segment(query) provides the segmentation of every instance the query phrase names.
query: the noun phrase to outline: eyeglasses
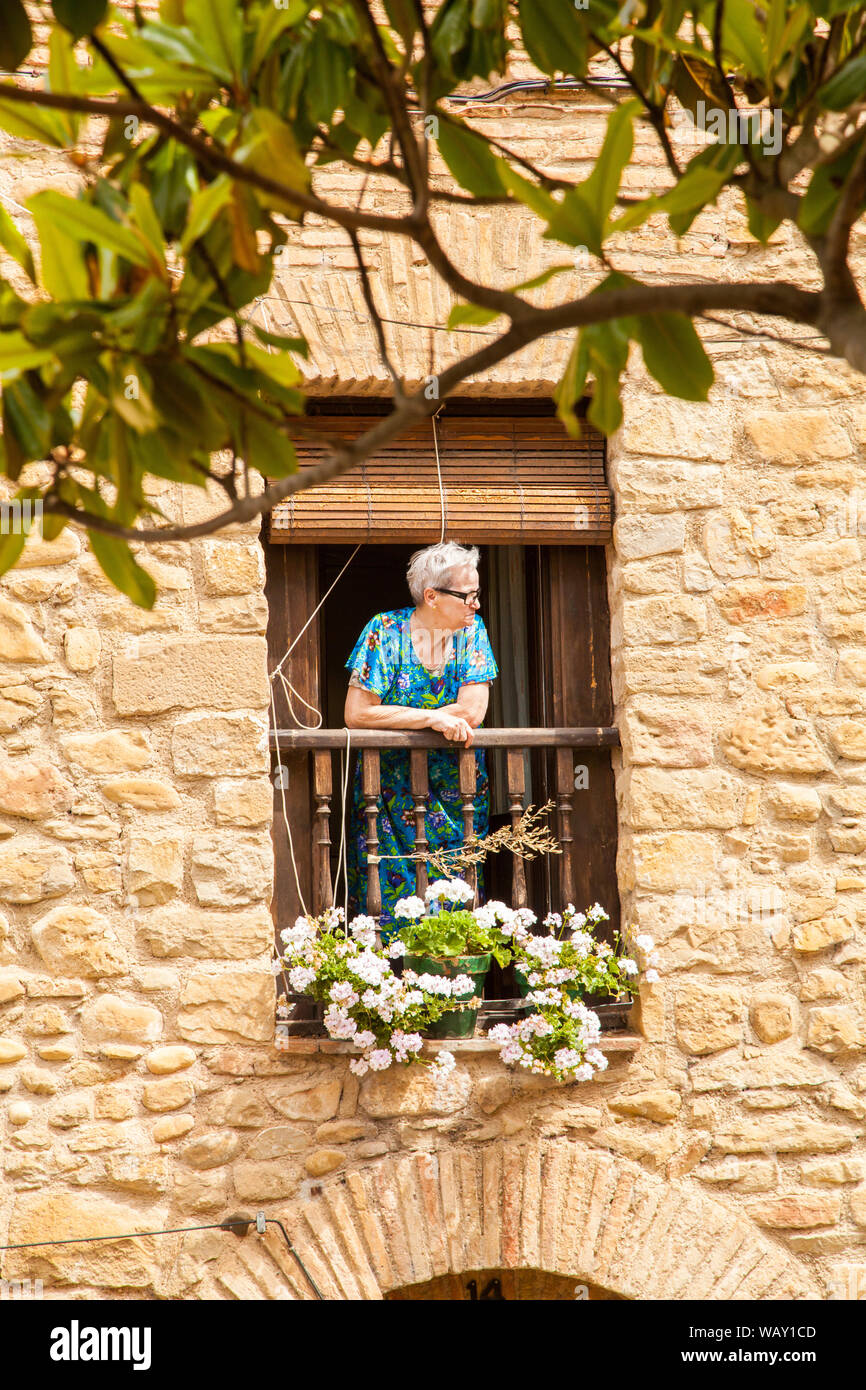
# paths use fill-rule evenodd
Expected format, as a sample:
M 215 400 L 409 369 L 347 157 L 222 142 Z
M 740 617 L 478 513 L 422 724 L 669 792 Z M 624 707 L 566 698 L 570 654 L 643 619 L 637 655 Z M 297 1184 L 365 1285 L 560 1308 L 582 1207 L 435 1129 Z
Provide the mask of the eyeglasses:
M 472 603 L 480 603 L 480 598 L 481 590 L 477 589 L 472 591 L 461 592 L 443 588 L 436 588 L 437 592 L 444 593 L 459 599 L 465 604 Z

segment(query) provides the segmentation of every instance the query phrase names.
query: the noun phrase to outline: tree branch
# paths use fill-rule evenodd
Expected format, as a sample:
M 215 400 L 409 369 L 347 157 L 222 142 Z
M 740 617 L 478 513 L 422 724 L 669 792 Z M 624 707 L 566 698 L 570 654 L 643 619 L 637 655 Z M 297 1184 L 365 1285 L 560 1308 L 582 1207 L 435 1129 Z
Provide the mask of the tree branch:
M 44 512 L 64 516 L 81 527 L 139 542 L 186 540 L 213 533 L 232 523 L 251 521 L 287 497 L 335 479 L 402 434 L 411 425 L 435 413 L 444 398 L 469 377 L 490 369 L 533 341 L 557 330 L 579 327 L 628 315 L 678 312 L 694 316 L 713 309 L 751 312 L 788 319 L 817 327 L 832 341 L 836 338 L 835 352 L 866 371 L 866 313 L 860 306 L 856 317 L 849 317 L 844 340 L 840 333 L 840 318 L 824 323 L 821 296 L 787 282 L 760 285 L 702 284 L 635 286 L 589 295 L 583 299 L 548 309 L 531 309 L 528 317 L 514 324 L 498 338 L 443 371 L 439 377 L 439 400 L 427 399 L 423 391 L 405 397 L 396 410 L 350 443 L 340 445 L 322 462 L 271 484 L 257 497 L 246 497 L 228 511 L 201 523 L 150 530 L 126 527 L 86 514 L 54 497 L 45 497 Z

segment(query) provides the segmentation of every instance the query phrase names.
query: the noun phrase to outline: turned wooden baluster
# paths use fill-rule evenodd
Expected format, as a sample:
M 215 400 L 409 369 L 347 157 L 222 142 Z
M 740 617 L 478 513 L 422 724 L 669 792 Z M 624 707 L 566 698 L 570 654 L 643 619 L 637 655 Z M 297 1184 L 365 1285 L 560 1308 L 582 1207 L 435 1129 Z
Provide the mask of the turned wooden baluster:
M 332 763 L 330 750 L 320 750 L 313 753 L 313 788 L 316 807 L 315 813 L 316 829 L 314 836 L 314 866 L 313 889 L 314 913 L 319 914 L 333 905 L 333 895 L 330 865 L 330 806 L 332 795 Z
M 367 869 L 367 895 L 366 910 L 368 915 L 378 918 L 382 910 L 382 903 L 378 853 L 379 843 L 377 825 L 380 795 L 380 758 L 379 749 L 362 749 L 362 793 L 365 805 Z
M 515 830 L 523 814 L 523 800 L 525 788 L 525 770 L 524 753 L 522 749 L 508 748 L 506 752 L 508 797 L 512 832 Z M 518 908 L 527 906 L 525 867 L 524 859 L 513 853 L 512 888 L 512 907 Z
M 560 859 L 560 887 L 561 899 L 560 910 L 573 901 L 572 828 L 571 830 L 572 800 L 574 789 L 574 759 L 573 750 L 568 748 L 556 748 L 556 784 L 558 815 L 558 837 L 562 852 Z
M 428 851 L 428 843 L 426 832 L 426 811 L 429 788 L 427 749 L 412 749 L 410 753 L 410 783 L 414 806 L 415 830 L 415 851 L 420 856 Z M 415 861 L 416 894 L 423 900 L 428 883 L 427 861 L 419 857 Z
M 474 829 L 474 802 L 476 791 L 476 763 L 474 750 L 464 749 L 458 752 L 458 781 L 462 804 L 463 830 L 463 842 L 466 846 L 475 838 Z M 476 869 L 474 865 L 469 865 L 462 871 L 462 876 L 470 887 L 476 888 Z

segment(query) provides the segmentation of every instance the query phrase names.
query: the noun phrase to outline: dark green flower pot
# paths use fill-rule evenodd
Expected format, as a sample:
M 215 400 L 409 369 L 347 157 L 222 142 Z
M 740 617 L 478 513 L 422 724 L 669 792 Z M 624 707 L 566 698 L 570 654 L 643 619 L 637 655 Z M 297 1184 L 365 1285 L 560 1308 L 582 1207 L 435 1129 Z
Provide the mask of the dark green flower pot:
M 491 962 L 491 954 L 438 958 L 408 954 L 403 957 L 404 965 L 419 974 L 442 975 L 452 979 L 461 974 L 469 975 L 473 981 L 473 995 L 480 996 Z M 455 1009 L 447 1012 L 424 1033 L 427 1038 L 471 1038 L 474 1034 L 478 1009 Z

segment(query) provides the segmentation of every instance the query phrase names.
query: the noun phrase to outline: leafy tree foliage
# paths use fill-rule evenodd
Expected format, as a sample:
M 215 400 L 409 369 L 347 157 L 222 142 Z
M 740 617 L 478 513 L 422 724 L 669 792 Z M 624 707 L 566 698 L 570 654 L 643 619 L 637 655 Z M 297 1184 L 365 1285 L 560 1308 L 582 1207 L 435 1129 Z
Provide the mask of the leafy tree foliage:
M 441 373 L 439 397 L 546 333 L 574 329 L 574 346 L 556 394 L 561 417 L 576 432 L 576 405 L 592 381 L 591 421 L 608 433 L 621 422 L 620 381 L 634 343 L 665 393 L 703 401 L 714 377 L 693 320 L 716 311 L 741 311 L 810 326 L 859 371 L 866 369 L 866 315 L 850 264 L 850 232 L 866 203 L 866 6 L 842 0 L 591 0 L 583 9 L 562 0 L 382 0 L 162 0 L 158 18 L 102 0 L 52 0 L 50 8 L 2 0 L 0 126 L 7 134 L 66 155 L 80 176 L 77 196 L 47 186 L 26 201 L 40 243 L 36 259 L 8 210 L 0 209 L 0 244 L 19 269 L 0 283 L 1 470 L 15 483 L 32 460 L 49 464 L 50 481 L 17 494 L 43 503 L 46 537 L 71 523 L 87 528 L 96 557 L 111 580 L 141 606 L 154 603 L 153 585 L 128 543 L 191 537 L 261 513 L 282 497 L 346 470 L 438 406 L 422 392 L 408 393 L 389 354 L 364 262 L 364 230 L 412 239 L 459 298 L 449 325 L 499 323 L 501 332 Z M 272 284 L 275 257 L 312 212 L 344 230 L 355 252 L 363 295 L 394 383 L 392 412 L 349 443 L 336 441 L 324 463 L 298 474 L 295 442 L 310 430 L 297 360 L 305 342 L 267 332 L 243 311 Z M 463 122 L 446 98 L 464 83 L 504 73 L 511 43 L 520 43 L 550 82 L 576 78 L 595 88 L 599 59 L 614 65 L 629 92 L 612 101 L 605 139 L 589 177 L 576 184 L 549 173 Z M 617 270 L 611 239 L 659 213 L 678 237 L 727 189 L 739 190 L 752 232 L 763 244 L 782 223 L 793 224 L 814 258 L 819 287 L 808 290 L 786 281 L 644 283 Z M 478 283 L 464 273 L 436 234 L 429 211 L 443 201 L 470 207 L 521 203 L 531 210 L 548 239 L 596 256 L 603 274 L 592 292 L 542 309 L 531 292 L 571 263 L 509 290 Z M 155 525 L 148 476 L 202 486 L 215 479 L 226 496 L 226 510 L 213 520 L 189 526 Z M 638 121 L 650 123 L 670 171 L 668 191 L 642 200 L 627 197 L 621 186 Z M 394 212 L 375 211 L 381 199 L 335 202 L 320 191 L 320 169 L 336 161 L 358 170 L 358 187 L 398 189 Z M 39 86 L 15 75 L 33 51 L 33 17 L 50 20 L 49 71 Z M 714 136 L 685 164 L 677 156 L 670 123 L 683 110 Z M 454 178 L 450 190 L 430 183 L 431 140 Z M 24 537 L 0 536 L 0 572 L 16 562 Z M 250 468 L 270 479 L 264 495 L 251 495 Z

